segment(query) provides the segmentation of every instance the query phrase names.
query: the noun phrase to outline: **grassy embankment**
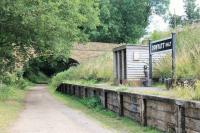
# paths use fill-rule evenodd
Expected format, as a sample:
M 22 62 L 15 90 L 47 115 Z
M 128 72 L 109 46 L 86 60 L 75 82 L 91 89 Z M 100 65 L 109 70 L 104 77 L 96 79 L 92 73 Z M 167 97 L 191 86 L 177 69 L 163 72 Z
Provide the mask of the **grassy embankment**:
M 57 92 L 54 92 L 54 87 L 53 89 L 49 89 L 52 94 L 53 95 L 59 100 L 69 107 L 79 110 L 89 117 L 90 118 L 99 121 L 104 127 L 114 129 L 120 133 L 122 132 L 131 133 L 158 133 L 160 132 L 152 128 L 142 126 L 128 118 L 123 118 L 118 116 L 117 114 L 107 110 L 103 109 L 103 108 L 100 104 L 100 102 L 98 98 L 91 98 L 81 99 L 73 96 L 65 95 L 61 94 Z
M 57 87 L 59 84 L 63 82 L 89 85 L 93 86 L 98 83 L 106 83 L 106 85 L 111 85 L 113 82 L 113 78 L 112 71 L 113 73 L 112 57 L 112 53 L 109 55 L 105 55 L 94 60 L 91 60 L 84 64 L 79 65 L 81 66 L 71 68 L 67 71 L 65 71 L 54 76 L 51 82 L 51 86 Z M 177 58 L 176 62 L 177 66 L 177 78 L 185 78 L 200 79 L 200 37 L 199 39 L 200 31 L 200 24 L 195 26 L 187 26 L 178 31 L 177 32 Z M 195 88 L 189 87 L 182 88 L 178 87 L 172 90 L 168 91 L 167 90 L 163 91 L 148 91 L 132 90 L 132 92 L 146 94 L 159 95 L 173 98 L 177 98 L 191 100 L 200 100 L 200 82 L 196 82 Z M 157 72 L 155 76 L 160 77 L 171 77 L 171 60 L 167 57 L 157 64 L 155 68 Z M 156 32 L 151 35 L 152 40 L 155 40 L 170 36 L 171 32 Z M 114 87 L 112 85 L 111 89 L 119 90 L 128 91 L 126 86 Z
M 2 133 L 6 133 L 9 126 L 17 117 L 19 113 L 23 108 L 23 101 L 25 97 L 26 91 L 29 85 L 32 85 L 26 81 L 22 80 L 24 81 L 20 80 L 22 81 L 18 81 L 18 83 L 8 85 L 2 84 L 0 84 L 0 132 Z

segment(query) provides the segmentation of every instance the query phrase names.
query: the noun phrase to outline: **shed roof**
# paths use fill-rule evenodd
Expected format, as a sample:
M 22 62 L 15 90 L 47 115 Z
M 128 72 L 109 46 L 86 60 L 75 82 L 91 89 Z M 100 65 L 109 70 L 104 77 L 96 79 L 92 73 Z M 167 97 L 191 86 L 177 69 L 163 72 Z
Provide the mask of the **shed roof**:
M 148 49 L 148 46 L 141 45 L 137 45 L 127 44 L 128 45 L 123 45 L 115 48 L 114 47 L 113 52 L 119 51 L 125 49 Z

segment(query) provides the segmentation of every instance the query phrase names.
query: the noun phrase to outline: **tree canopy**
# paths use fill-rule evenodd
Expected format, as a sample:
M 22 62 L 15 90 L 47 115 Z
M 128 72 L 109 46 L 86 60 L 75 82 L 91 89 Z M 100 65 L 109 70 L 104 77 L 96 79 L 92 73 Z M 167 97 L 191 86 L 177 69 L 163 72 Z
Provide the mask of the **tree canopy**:
M 108 42 L 117 43 L 135 43 L 139 38 L 143 36 L 145 32 L 145 28 L 147 27 L 149 21 L 148 20 L 149 16 L 152 14 L 164 15 L 168 9 L 169 5 L 169 0 L 100 0 L 100 19 L 101 23 L 100 24 L 97 28 L 98 29 L 91 32 L 90 33 L 90 39 L 94 41 Z
M 178 15 L 173 14 L 169 14 L 169 19 L 168 17 L 169 21 L 170 27 L 175 28 L 176 26 L 180 26 L 185 24 L 194 22 L 195 21 L 200 19 L 200 6 L 199 8 L 196 2 L 198 1 L 194 0 L 184 0 L 185 15 L 180 16 Z
M 12 71 L 15 69 L 16 63 L 23 62 L 35 55 L 39 56 L 50 55 L 58 56 L 63 55 L 67 57 L 71 47 L 74 42 L 86 41 L 88 38 L 95 41 L 118 43 L 135 43 L 140 37 L 144 35 L 146 26 L 148 25 L 148 18 L 152 13 L 163 14 L 166 12 L 168 6 L 169 0 L 103 0 L 1 0 L 0 4 L 0 64 L 1 74 L 6 71 Z
M 184 0 L 185 6 L 185 11 L 187 18 L 187 20 L 192 21 L 199 19 L 200 19 L 200 7 L 197 6 L 196 1 L 197 0 Z
M 99 22 L 98 16 L 99 12 L 98 7 L 98 2 L 93 0 L 88 0 L 84 1 L 80 0 L 39 0 L 0 0 L 0 31 L 0 46 L 1 72 L 5 71 L 5 69 L 13 70 L 15 63 L 15 53 L 19 53 L 21 58 L 25 57 L 30 54 L 30 50 L 34 51 L 34 54 L 51 54 L 55 55 L 60 54 L 67 55 L 71 46 L 72 42 L 77 42 L 86 39 L 85 29 L 94 29 Z

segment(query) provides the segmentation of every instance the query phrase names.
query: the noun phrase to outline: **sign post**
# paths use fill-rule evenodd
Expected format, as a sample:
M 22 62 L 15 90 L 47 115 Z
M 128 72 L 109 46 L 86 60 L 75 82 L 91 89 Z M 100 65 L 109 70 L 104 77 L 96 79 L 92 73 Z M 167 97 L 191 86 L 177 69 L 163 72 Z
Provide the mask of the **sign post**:
M 148 80 L 150 87 L 152 83 L 152 69 L 153 71 L 152 66 L 152 53 L 151 40 L 149 40 L 149 82 Z
M 173 45 L 172 50 L 172 82 L 173 84 L 176 83 L 176 33 L 172 33 L 172 47 Z
M 172 37 L 166 39 L 153 42 L 152 43 L 149 39 L 149 79 L 150 83 L 152 81 L 153 63 L 152 55 L 155 53 L 164 51 L 168 50 L 172 50 L 172 82 L 174 85 L 176 78 L 176 33 L 172 33 Z

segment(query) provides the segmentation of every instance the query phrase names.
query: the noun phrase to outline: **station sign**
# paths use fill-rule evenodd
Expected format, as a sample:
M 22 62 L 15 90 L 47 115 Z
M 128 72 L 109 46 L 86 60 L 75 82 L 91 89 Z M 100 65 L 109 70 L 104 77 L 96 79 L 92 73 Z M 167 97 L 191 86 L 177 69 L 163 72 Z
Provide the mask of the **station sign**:
M 157 52 L 168 50 L 169 50 L 173 48 L 172 43 L 172 38 L 168 38 L 170 39 L 166 39 L 159 41 L 158 41 L 151 43 L 151 49 L 152 53 Z

